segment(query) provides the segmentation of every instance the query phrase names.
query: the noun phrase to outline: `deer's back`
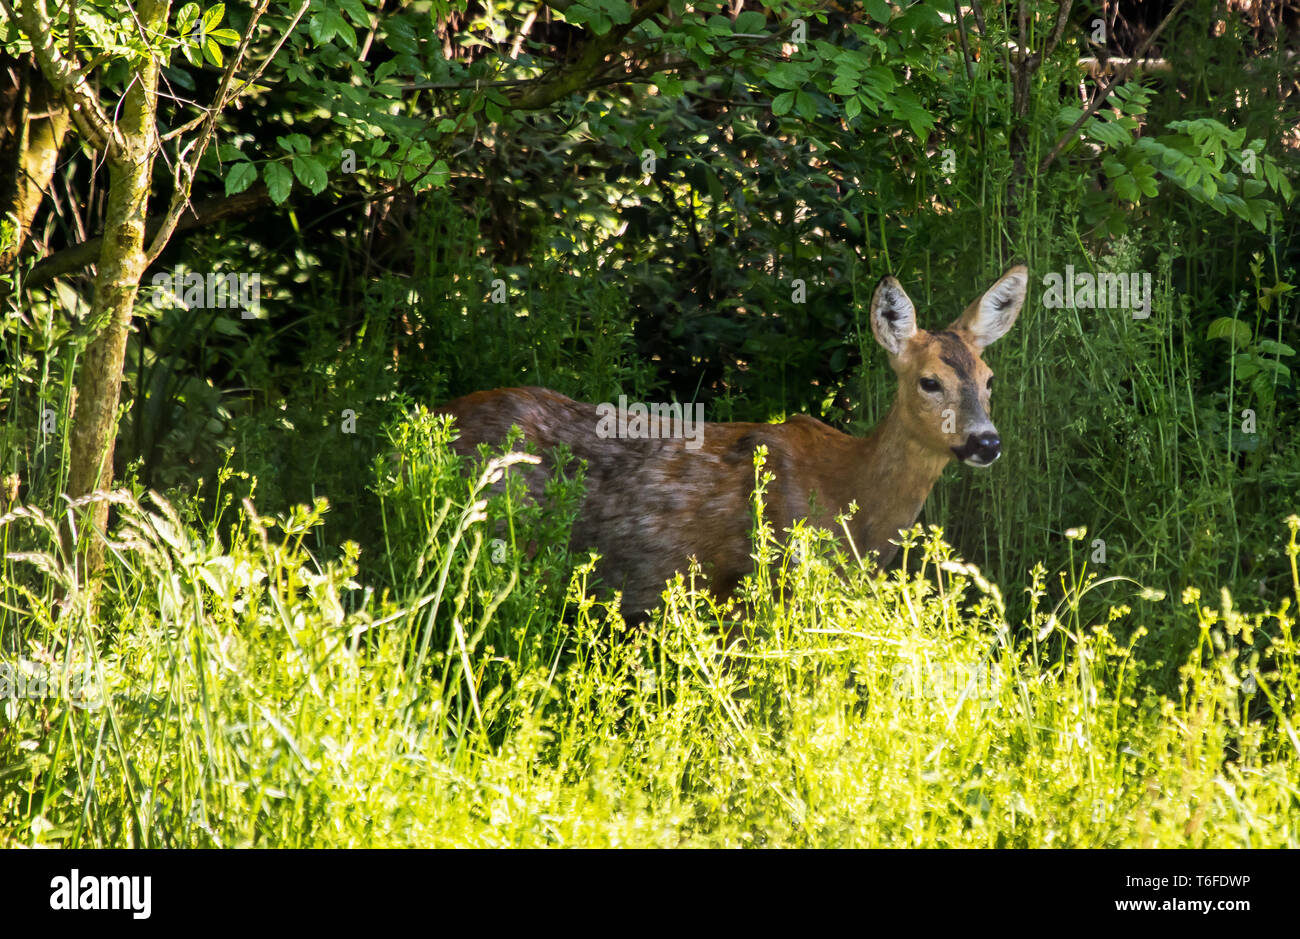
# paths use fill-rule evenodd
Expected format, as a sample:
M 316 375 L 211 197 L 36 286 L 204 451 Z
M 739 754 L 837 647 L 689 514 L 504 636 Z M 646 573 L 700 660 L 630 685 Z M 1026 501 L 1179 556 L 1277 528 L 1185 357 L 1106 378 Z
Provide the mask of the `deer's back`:
M 544 388 L 516 388 L 477 392 L 451 402 L 438 410 L 455 416 L 460 435 L 452 446 L 461 455 L 475 455 L 479 443 L 504 444 L 512 426 L 518 426 L 543 458 L 539 467 L 515 466 L 526 475 L 531 495 L 539 499 L 554 464 L 554 447 L 562 444 L 586 463 L 586 495 L 572 533 L 574 547 L 599 551 L 603 559 L 598 570 L 609 586 L 624 590 L 624 612 L 630 617 L 656 605 L 665 582 L 676 570 L 686 571 L 691 556 L 700 559 L 714 592 L 726 596 L 750 569 L 751 497 L 754 485 L 753 452 L 760 443 L 768 446 L 767 468 L 777 476 L 767 500 L 777 530 L 809 512 L 809 489 L 818 489 L 818 502 L 824 501 L 828 485 L 815 486 L 817 454 L 829 459 L 834 448 L 851 439 L 814 419 L 800 416 L 778 425 L 751 423 L 707 423 L 697 448 L 688 448 L 686 438 L 662 436 L 658 439 L 602 438 L 597 432 L 599 417 L 596 405 L 581 403 Z

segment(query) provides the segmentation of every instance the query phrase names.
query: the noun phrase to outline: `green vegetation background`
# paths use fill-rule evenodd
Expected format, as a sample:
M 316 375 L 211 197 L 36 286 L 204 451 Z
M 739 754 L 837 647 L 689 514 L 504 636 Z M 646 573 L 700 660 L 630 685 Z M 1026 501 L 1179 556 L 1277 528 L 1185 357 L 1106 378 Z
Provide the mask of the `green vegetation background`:
M 968 57 L 947 3 L 869 4 L 850 10 L 748 5 L 738 19 L 701 5 L 642 22 L 624 37 L 647 74 L 526 108 L 508 81 L 533 81 L 556 47 L 612 35 L 632 7 L 613 2 L 560 4 L 511 59 L 525 6 L 386 9 L 375 22 L 373 56 L 358 62 L 354 3 L 322 3 L 282 56 L 260 107 L 230 113 L 209 182 L 219 194 L 265 181 L 274 206 L 173 243 L 158 269 L 259 272 L 269 288 L 262 319 L 139 302 L 122 427 L 118 534 L 97 596 L 57 550 L 63 424 L 78 352 L 86 340 L 75 277 L 7 304 L 0 460 L 21 486 L 0 527 L 0 655 L 9 675 L 93 674 L 81 699 L 31 694 L 0 701 L 0 845 L 500 845 L 1259 846 L 1300 844 L 1296 535 L 1300 488 L 1293 178 L 1298 144 L 1285 29 L 1269 34 L 1220 3 L 1192 1 L 1159 41 L 1164 66 L 1130 76 L 1057 157 L 1052 147 L 1078 118 L 1091 18 L 1080 9 L 1018 108 L 1007 50 L 1015 21 L 969 22 Z M 926 327 L 943 327 L 1011 262 L 1029 264 L 1032 294 L 1014 331 L 989 351 L 1004 456 L 989 472 L 948 471 L 922 514 L 943 535 L 917 535 L 898 570 L 834 577 L 824 543 L 777 585 L 753 584 L 745 655 L 719 660 L 713 635 L 725 613 L 681 584 L 648 631 L 631 631 L 585 585 L 589 569 L 563 547 L 581 479 L 560 482 L 546 510 L 500 496 L 481 509 L 424 407 L 479 388 L 536 383 L 587 400 L 702 400 L 709 420 L 767 420 L 804 412 L 862 434 L 885 412 L 894 382 L 862 316 L 871 287 L 887 271 L 903 281 Z M 1074 271 L 1152 273 L 1152 315 L 1042 305 L 1042 276 Z M 1040 42 L 1058 6 L 1027 3 Z M 178 60 L 169 71 L 203 88 L 213 75 Z M 346 148 L 360 156 L 356 175 L 338 173 Z M 794 16 L 806 19 L 807 42 L 790 43 Z M 389 94 L 382 81 L 433 85 Z M 777 551 L 759 526 L 757 552 Z

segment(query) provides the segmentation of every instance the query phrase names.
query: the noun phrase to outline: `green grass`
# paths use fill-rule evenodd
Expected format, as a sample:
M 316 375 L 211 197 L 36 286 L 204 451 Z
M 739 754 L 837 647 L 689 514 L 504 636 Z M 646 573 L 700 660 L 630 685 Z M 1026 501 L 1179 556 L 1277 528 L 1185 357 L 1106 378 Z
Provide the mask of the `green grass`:
M 720 653 L 717 631 L 743 608 L 721 608 L 679 580 L 662 613 L 645 629 L 632 628 L 586 591 L 589 563 L 564 582 L 545 540 L 564 528 L 566 483 L 553 512 L 521 508 L 509 493 L 482 502 L 493 469 L 466 482 L 445 446 L 445 428 L 425 414 L 394 438 L 410 469 L 400 477 L 377 470 L 386 528 L 409 548 L 378 593 L 360 587 L 356 547 L 323 564 L 306 547 L 326 504 L 272 521 L 243 505 L 227 545 L 156 498 L 119 497 L 122 525 L 94 616 L 88 593 L 54 552 L 56 521 L 26 508 L 3 518 L 5 538 L 30 547 L 6 560 L 2 587 L 11 614 L 23 602 L 22 630 L 0 637 L 10 669 L 96 675 L 89 702 L 55 695 L 0 701 L 0 846 L 791 846 L 992 847 L 1300 846 L 1300 744 L 1292 718 L 1300 677 L 1295 621 L 1299 518 L 1279 537 L 1291 568 L 1291 597 L 1274 610 L 1245 614 L 1211 587 L 1173 597 L 1070 564 L 1055 583 L 1035 569 L 1024 622 L 1008 623 L 1000 589 L 953 556 L 937 529 L 905 539 L 910 562 L 888 576 L 848 560 L 840 576 L 828 540 L 809 537 L 796 566 L 760 525 L 755 549 L 766 562 L 745 593 L 739 650 Z M 1177 623 L 1190 639 L 1174 694 L 1154 690 L 1145 622 Z M 63 594 L 33 592 L 37 570 Z
M 287 243 L 276 225 L 190 236 L 164 259 L 201 271 L 262 266 L 285 285 L 273 328 L 140 304 L 130 342 L 118 471 L 121 530 L 96 598 L 57 549 L 77 361 L 89 337 L 75 282 L 5 300 L 0 350 L 0 494 L 0 551 L 0 678 L 27 682 L 26 695 L 0 696 L 0 845 L 764 844 L 777 845 L 1296 845 L 1296 544 L 1300 459 L 1295 212 L 1236 161 L 1243 148 L 1183 142 L 1210 177 L 1228 170 L 1278 210 L 1263 231 L 1212 204 L 1182 171 L 1161 174 L 1158 194 L 1126 195 L 1108 170 L 1145 161 L 1140 138 L 1169 140 L 1184 119 L 1223 121 L 1294 177 L 1293 108 L 1276 94 L 1283 65 L 1235 24 L 1209 31 L 1192 16 L 1160 40 L 1176 80 L 1139 75 L 1108 103 L 1138 122 L 1121 135 L 1089 133 L 1043 173 L 1039 163 L 1070 121 L 1080 74 L 1069 41 L 1034 74 L 1027 113 L 1017 116 L 1008 73 L 989 55 L 964 79 L 950 33 L 906 43 L 886 55 L 937 122 L 927 135 L 880 115 L 846 121 L 832 92 L 811 119 L 768 113 L 760 68 L 686 78 L 687 93 L 607 97 L 601 123 L 560 108 L 493 128 L 491 173 L 478 146 L 447 153 L 454 185 L 411 204 L 409 242 L 372 254 L 372 236 L 330 238 L 307 216 Z M 1005 457 L 986 472 L 947 471 L 921 514 L 944 533 L 915 536 L 901 570 L 884 576 L 818 556 L 792 571 L 759 534 L 765 565 L 745 601 L 743 654 L 720 656 L 716 638 L 733 616 L 681 587 L 650 630 L 630 630 L 587 592 L 583 561 L 562 548 L 581 480 L 557 481 L 548 509 L 474 492 L 427 413 L 397 428 L 393 442 L 409 473 L 367 472 L 385 416 L 485 388 L 537 383 L 584 400 L 698 400 L 711 420 L 758 420 L 804 412 L 860 434 L 885 413 L 897 385 L 862 313 L 880 275 L 898 275 L 928 328 L 942 327 L 1014 261 L 1029 265 L 1032 292 L 1014 331 L 987 351 Z M 1041 277 L 1066 270 L 1152 273 L 1153 314 L 1045 308 Z M 92 669 L 110 696 L 90 709 L 30 683 Z M 651 188 L 626 169 L 643 141 L 664 157 Z M 1015 179 L 1012 139 L 1024 127 L 1026 175 Z

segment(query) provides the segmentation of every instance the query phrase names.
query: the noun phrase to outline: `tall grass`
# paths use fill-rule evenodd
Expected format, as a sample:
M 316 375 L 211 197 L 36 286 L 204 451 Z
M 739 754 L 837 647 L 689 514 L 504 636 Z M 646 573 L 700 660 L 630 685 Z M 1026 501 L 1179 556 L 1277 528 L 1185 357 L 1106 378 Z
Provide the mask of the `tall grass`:
M 1174 190 L 1122 207 L 1130 234 L 1116 239 L 1091 214 L 1108 189 L 1063 160 L 1041 178 L 1035 169 L 1074 74 L 1046 62 L 1032 95 L 1027 173 L 1009 204 L 1011 96 L 989 61 L 945 90 L 936 136 L 831 147 L 844 188 L 802 185 L 824 171 L 796 136 L 762 124 L 762 153 L 745 155 L 723 200 L 669 171 L 659 197 L 614 174 L 591 173 L 509 192 L 543 220 L 506 262 L 482 232 L 488 200 L 459 192 L 422 202 L 409 268 L 361 285 L 310 277 L 291 335 L 217 347 L 178 310 L 132 340 L 130 440 L 154 442 L 113 497 L 121 523 L 97 602 L 56 543 L 79 333 L 72 294 L 39 298 L 0 326 L 0 347 L 18 368 L 0 375 L 0 496 L 0 710 L 0 845 L 710 845 L 1297 846 L 1300 810 L 1295 619 L 1300 437 L 1297 386 L 1284 368 L 1267 384 L 1241 375 L 1242 361 L 1283 363 L 1279 345 L 1298 346 L 1290 217 L 1261 235 Z M 988 471 L 949 470 L 924 509 L 923 523 L 893 574 L 864 570 L 812 539 L 794 564 L 758 529 L 759 570 L 741 608 L 723 609 L 679 582 L 651 627 L 634 631 L 589 588 L 592 566 L 563 547 L 581 479 L 557 480 L 545 509 L 487 491 L 496 469 L 462 476 L 439 423 L 422 413 L 393 434 L 404 472 L 368 466 L 385 412 L 486 387 L 538 383 L 590 401 L 653 394 L 705 402 L 710 419 L 762 420 L 803 411 L 860 432 L 885 413 L 895 382 L 861 317 L 872 283 L 887 271 L 904 281 L 927 328 L 941 328 L 1014 260 L 1030 265 L 1032 294 L 1014 331 L 988 351 L 1005 457 Z M 1267 74 L 1227 63 L 1153 97 L 1148 128 L 1191 114 L 1223 116 L 1214 96 L 1253 80 L 1235 114 L 1255 134 L 1274 140 Z M 1115 310 L 1043 309 L 1041 275 L 1066 269 L 1152 272 L 1156 290 L 1150 319 Z M 1168 53 L 1214 63 L 1225 48 L 1191 30 Z M 693 116 L 670 145 L 702 162 Z M 1234 317 L 1249 338 L 1210 339 L 1217 317 Z M 952 178 L 939 179 L 936 141 L 957 153 Z M 199 269 L 238 244 L 195 246 Z M 790 276 L 807 279 L 808 303 L 792 303 Z M 339 436 L 343 410 L 359 414 L 357 434 Z M 722 656 L 718 636 L 738 633 L 743 645 Z M 1243 408 L 1259 417 L 1255 435 L 1240 432 Z M 823 131 L 856 134 L 834 114 Z M 302 255 L 334 259 L 304 237 Z
M 724 655 L 717 637 L 734 616 L 679 578 L 651 625 L 633 630 L 606 602 L 588 594 L 589 563 L 557 591 L 546 541 L 562 535 L 565 513 L 520 517 L 513 493 L 490 494 L 501 460 L 466 478 L 446 447 L 446 427 L 426 414 L 394 436 L 407 471 L 377 467 L 376 483 L 393 535 L 412 545 L 387 592 L 375 593 L 358 584 L 355 545 L 324 564 L 306 546 L 327 507 L 322 503 L 270 520 L 245 502 L 227 543 L 184 522 L 162 497 L 115 496 L 123 519 L 96 617 L 74 572 L 56 553 L 56 520 L 24 507 L 0 519 L 6 533 L 29 548 L 5 560 L 4 581 L 25 598 L 21 635 L 6 635 L 4 661 L 13 692 L 16 674 L 92 675 L 71 693 L 30 683 L 0 703 L 0 843 L 9 846 L 805 845 L 809 846 L 1300 846 L 1300 743 L 1291 717 L 1300 679 L 1294 611 L 1299 595 L 1300 518 L 1288 519 L 1292 599 L 1266 614 L 1242 615 L 1226 592 L 1207 604 L 1194 589 L 1172 598 L 1123 580 L 1101 581 L 1081 563 L 1059 572 L 1060 600 L 1050 601 L 1045 570 L 1033 571 L 1025 621 L 1009 623 L 1001 590 L 955 556 L 936 530 L 904 540 L 911 564 L 888 576 L 834 554 L 827 539 L 802 531 L 798 557 L 779 553 L 765 524 L 756 531 L 756 554 L 765 561 L 744 596 L 743 642 Z M 1194 639 L 1172 695 L 1154 690 L 1140 652 L 1150 638 L 1140 625 L 1121 642 L 1116 623 L 1174 620 Z M 61 585 L 61 598 L 24 590 L 36 569 Z M 531 622 L 500 614 L 513 602 L 533 612 Z M 1106 596 L 1104 615 L 1089 616 L 1087 597 Z

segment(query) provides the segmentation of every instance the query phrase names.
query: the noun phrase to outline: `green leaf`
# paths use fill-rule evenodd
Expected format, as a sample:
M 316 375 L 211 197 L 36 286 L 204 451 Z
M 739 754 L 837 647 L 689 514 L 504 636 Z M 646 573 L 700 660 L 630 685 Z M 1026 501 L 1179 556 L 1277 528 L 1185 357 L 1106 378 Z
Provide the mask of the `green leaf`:
M 710 167 L 705 165 L 705 178 L 710 198 L 716 204 L 722 205 L 727 203 L 725 191 L 715 171 Z
M 882 102 L 887 100 L 887 95 L 894 90 L 898 83 L 897 79 L 890 69 L 882 65 L 877 65 L 869 68 L 863 74 L 864 87 L 861 89 Z
M 709 17 L 706 25 L 710 34 L 717 37 L 721 37 L 730 36 L 733 31 L 731 20 L 726 17 L 719 15 L 714 15 Z
M 217 145 L 217 153 L 220 158 L 227 161 L 244 160 L 248 159 L 238 148 L 231 144 L 223 142 Z
M 755 34 L 765 32 L 766 18 L 765 12 L 750 10 L 741 12 L 735 20 L 734 31 L 738 33 Z
M 1133 168 L 1132 174 L 1143 194 L 1152 198 L 1158 194 L 1159 188 L 1154 176 L 1154 170 L 1150 165 L 1143 163 Z
M 892 9 L 886 0 L 865 0 L 863 5 L 865 10 L 870 17 L 877 22 L 882 23 L 888 23 L 892 16 Z
M 1231 317 L 1219 317 L 1210 324 L 1207 333 L 1207 339 L 1227 338 L 1231 340 L 1235 346 L 1244 346 L 1249 344 L 1252 338 L 1251 329 L 1244 323 Z
M 1243 353 L 1236 355 L 1234 369 L 1236 378 L 1240 380 L 1247 380 L 1252 376 L 1258 374 L 1260 370 L 1259 360 L 1254 357 Z
M 293 173 L 314 195 L 322 192 L 328 183 L 328 173 L 325 167 L 315 157 L 308 155 L 297 155 L 292 158 Z
M 1124 200 L 1130 202 L 1137 202 L 1140 197 L 1140 192 L 1134 179 L 1130 174 L 1127 173 L 1115 179 L 1114 184 L 1116 193 Z
M 1262 232 L 1266 230 L 1267 226 L 1267 204 L 1262 200 L 1249 200 L 1247 204 L 1250 214 L 1250 220 L 1252 225 L 1258 230 Z
M 176 25 L 177 33 L 182 36 L 188 36 L 194 24 L 200 16 L 200 8 L 197 3 L 190 2 L 185 5 L 178 11 Z
M 1275 188 L 1283 197 L 1286 202 L 1289 203 L 1293 200 L 1294 191 L 1289 179 L 1282 170 L 1276 170 L 1277 178 Z M 1268 166 L 1274 166 L 1270 160 Z
M 287 198 L 292 188 L 293 180 L 293 173 L 281 163 L 267 163 L 263 169 L 263 177 L 267 185 L 269 194 L 273 202 L 278 205 L 283 203 Z
M 787 62 L 782 62 L 770 69 L 765 76 L 766 81 L 773 86 L 785 90 L 796 90 L 807 82 L 809 75 L 807 67 L 799 63 Z
M 673 73 L 665 72 L 655 76 L 654 84 L 662 95 L 668 98 L 680 98 L 684 92 L 684 86 L 681 80 Z
M 1117 122 L 1094 117 L 1085 126 L 1085 133 L 1093 139 L 1113 149 L 1119 148 L 1130 142 L 1132 134 Z
M 1250 221 L 1250 215 L 1249 210 L 1244 200 L 1232 194 L 1226 194 L 1221 197 L 1221 200 L 1233 214 L 1246 221 Z
M 225 176 L 225 195 L 230 196 L 242 192 L 248 188 L 257 178 L 257 168 L 253 163 L 246 161 L 239 161 L 230 166 Z
M 917 137 L 923 139 L 936 122 L 936 118 L 924 108 L 915 94 L 909 88 L 902 88 L 889 98 L 891 110 L 895 117 L 907 122 Z
M 308 31 L 311 38 L 316 45 L 323 45 L 327 43 L 333 38 L 335 30 L 335 21 L 337 17 L 330 15 L 326 12 L 319 12 L 312 16 L 308 25 Z
M 205 33 L 209 33 L 217 28 L 224 16 L 225 8 L 224 3 L 217 3 L 204 12 L 201 21 L 201 30 Z
M 202 41 L 202 50 L 205 58 L 214 66 L 218 68 L 223 67 L 223 56 L 221 52 L 220 47 L 214 40 L 209 37 L 205 37 Z
M 1127 172 L 1125 165 L 1111 156 L 1106 156 L 1102 162 L 1102 169 L 1104 174 L 1111 179 L 1118 177 Z
M 277 137 L 277 142 L 283 149 L 292 154 L 299 153 L 310 153 L 312 148 L 311 141 L 306 135 L 299 133 L 286 135 Z
M 861 112 L 861 101 L 856 95 L 845 100 L 845 114 L 848 119 L 853 119 Z
M 631 4 L 624 0 L 599 0 L 598 5 L 609 17 L 615 24 L 624 25 L 630 23 L 632 12 Z
M 355 25 L 365 28 L 369 28 L 370 24 L 369 16 L 360 0 L 338 0 L 340 8 L 344 10 Z
M 197 88 L 190 71 L 179 66 L 165 68 L 164 73 L 171 82 L 178 87 L 188 92 L 195 92 Z M 188 46 L 180 46 L 181 49 L 186 49 Z
M 230 47 L 238 45 L 242 38 L 239 33 L 234 30 L 225 28 L 209 31 L 208 36 L 220 44 Z
M 209 328 L 219 335 L 241 337 L 245 337 L 246 333 L 241 324 L 241 319 L 237 318 L 233 319 L 226 317 L 216 317 L 211 323 Z M 207 570 L 201 568 L 197 570 Z
M 905 11 L 899 19 L 891 24 L 892 28 L 906 35 L 912 33 L 919 35 L 925 31 L 932 32 L 945 29 L 947 25 L 942 17 L 932 4 L 922 3 L 914 3 L 905 6 Z
M 1257 343 L 1257 348 L 1261 353 L 1272 354 L 1283 357 L 1289 357 L 1296 354 L 1295 349 L 1287 344 L 1270 339 L 1263 339 Z
M 342 40 L 345 45 L 354 50 L 357 46 L 356 33 L 352 26 L 336 11 L 331 10 L 326 13 L 329 18 L 333 33 Z
M 817 113 L 816 102 L 812 96 L 802 91 L 795 92 L 795 107 L 799 114 L 806 120 L 810 121 L 815 120 Z
M 772 111 L 774 115 L 779 116 L 784 115 L 790 111 L 794 105 L 795 93 L 791 91 L 787 91 L 778 95 L 772 102 Z

